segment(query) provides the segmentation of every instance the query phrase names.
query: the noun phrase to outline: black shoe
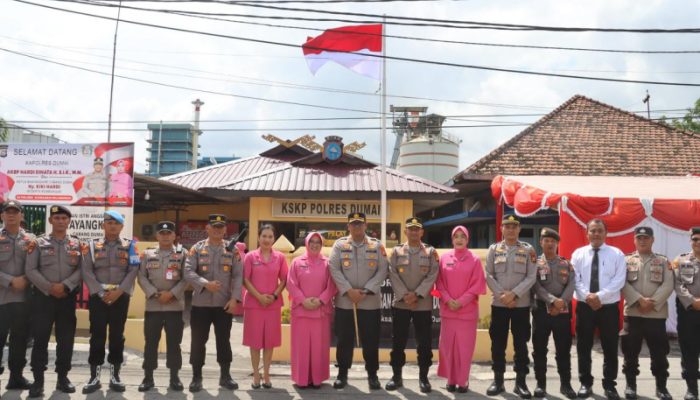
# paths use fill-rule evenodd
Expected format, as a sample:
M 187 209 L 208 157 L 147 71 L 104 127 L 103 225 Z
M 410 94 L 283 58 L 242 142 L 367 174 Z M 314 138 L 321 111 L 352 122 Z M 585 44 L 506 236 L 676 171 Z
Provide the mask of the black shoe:
M 200 376 L 193 376 L 192 380 L 189 386 L 189 391 L 193 393 L 195 393 L 201 391 L 203 387 L 202 384 L 202 377 Z
M 469 391 L 468 386 L 458 386 L 456 391 L 459 393 L 468 393 Z
M 343 375 L 339 374 L 333 384 L 333 388 L 338 389 L 343 389 L 346 385 L 347 387 L 347 375 Z
M 620 400 L 620 397 L 617 391 L 614 387 L 610 388 L 606 388 L 604 391 L 604 393 L 607 399 L 610 400 Z
M 499 394 L 505 391 L 504 385 L 503 384 L 503 380 L 499 379 L 495 379 L 488 388 L 486 394 L 489 396 L 494 396 Z
M 259 383 L 255 384 L 257 383 L 251 383 L 251 388 L 254 389 L 259 389 L 261 388 L 261 384 Z
M 220 386 L 229 390 L 235 390 L 239 388 L 239 385 L 233 380 L 231 376 L 227 374 L 223 374 L 220 378 L 219 383 Z
M 517 380 L 514 389 L 514 393 L 523 399 L 531 399 L 532 395 L 527 386 L 524 379 L 520 380 Z
M 56 390 L 58 390 L 64 393 L 69 393 L 67 394 L 73 393 L 77 390 L 76 389 L 75 387 L 68 378 L 66 374 L 59 374 L 58 377 L 56 385 Z
M 692 391 L 690 390 L 688 390 L 685 395 L 684 398 L 684 400 L 698 400 L 698 395 Z
M 431 384 L 427 378 L 419 378 L 419 388 L 421 393 L 430 393 L 432 390 Z
M 184 390 L 184 386 L 177 373 L 178 372 L 172 373 L 171 371 L 171 375 L 169 383 L 169 388 L 174 391 L 182 391 Z
M 578 399 L 579 398 L 587 398 L 592 396 L 593 394 L 592 388 L 593 387 L 589 386 L 582 385 L 577 394 Z
M 262 384 L 262 388 L 266 389 L 270 389 L 272 388 L 272 384 L 271 383 L 267 383 L 263 382 Z
M 665 386 L 663 387 L 657 387 L 656 390 L 656 397 L 661 400 L 672 400 L 672 396 L 668 391 L 666 387 Z
M 120 364 L 110 364 L 110 379 L 109 388 L 116 392 L 124 392 L 126 389 L 125 384 L 121 380 L 119 375 L 120 371 Z
M 35 380 L 35 382 L 30 386 L 29 391 L 28 397 L 30 398 L 34 398 L 41 397 L 44 395 L 44 382 L 42 381 Z
M 560 387 L 560 393 L 569 399 L 575 399 L 578 397 L 577 394 L 569 383 L 562 383 Z
M 542 398 L 546 397 L 546 390 L 544 386 L 545 385 L 539 385 L 539 383 L 533 393 L 533 396 L 536 398 Z
M 146 377 L 138 387 L 138 391 L 141 392 L 146 392 L 153 388 L 155 386 L 153 378 Z
M 638 399 L 638 397 L 636 389 L 636 385 L 634 385 L 628 384 L 625 389 L 624 394 L 625 399 L 630 400 L 634 400 Z
M 402 379 L 403 378 L 394 376 L 391 379 L 385 386 L 386 391 L 393 391 L 398 389 L 399 388 L 403 387 L 403 384 Z
M 381 389 L 381 385 L 379 380 L 377 376 L 375 375 L 370 375 L 372 376 L 368 376 L 368 385 L 370 390 L 377 390 Z
M 457 385 L 452 385 L 448 384 L 447 386 L 446 384 L 446 390 L 449 392 L 455 392 L 457 387 L 455 386 Z
M 83 394 L 89 394 L 101 389 L 100 377 L 101 371 L 101 366 L 97 365 L 98 366 L 90 365 L 91 375 L 89 381 L 83 386 L 82 391 Z
M 320 389 L 321 387 L 320 383 L 319 385 L 310 384 L 309 387 L 313 389 Z
M 6 387 L 7 390 L 29 390 L 31 387 L 31 383 L 25 378 L 21 375 L 17 376 L 11 374 Z

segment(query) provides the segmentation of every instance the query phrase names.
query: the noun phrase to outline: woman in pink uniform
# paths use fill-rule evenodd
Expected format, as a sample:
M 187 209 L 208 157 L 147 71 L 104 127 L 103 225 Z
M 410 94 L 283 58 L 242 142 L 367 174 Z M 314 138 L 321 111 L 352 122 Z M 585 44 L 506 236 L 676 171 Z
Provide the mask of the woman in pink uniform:
M 440 269 L 436 287 L 440 295 L 440 311 L 441 323 L 439 343 L 439 358 L 438 375 L 447 379 L 447 391 L 452 392 L 466 393 L 468 389 L 468 382 L 473 353 L 475 348 L 477 324 L 479 317 L 478 297 L 486 293 L 486 284 L 484 272 L 480 258 L 467 249 L 469 238 L 469 231 L 464 226 L 456 226 L 452 232 L 453 249 L 442 255 L 440 261 Z
M 285 256 L 281 253 L 272 249 L 275 238 L 275 231 L 272 225 L 265 224 L 260 227 L 258 239 L 259 248 L 246 254 L 244 262 L 244 284 L 247 290 L 243 300 L 244 316 L 243 345 L 250 347 L 253 376 L 252 388 L 257 389 L 261 387 L 259 371 L 260 355 L 260 350 L 263 349 L 263 379 L 262 388 L 272 388 L 269 373 L 274 347 L 281 346 L 281 308 L 283 303 L 281 295 L 286 283 L 288 269 Z
M 303 388 L 312 387 L 316 389 L 320 387 L 323 381 L 328 379 L 330 375 L 330 324 L 333 311 L 332 300 L 337 290 L 328 268 L 328 258 L 321 254 L 323 239 L 319 232 L 310 232 L 306 238 L 306 254 L 298 257 L 293 260 L 287 280 L 287 289 L 291 298 L 291 367 L 292 379 L 298 387 Z

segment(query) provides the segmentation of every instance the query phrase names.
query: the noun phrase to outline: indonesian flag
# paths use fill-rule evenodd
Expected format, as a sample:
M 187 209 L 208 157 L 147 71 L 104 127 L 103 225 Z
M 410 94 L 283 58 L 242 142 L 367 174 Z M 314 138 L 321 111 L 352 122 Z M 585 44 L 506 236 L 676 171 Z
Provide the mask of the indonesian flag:
M 381 79 L 382 58 L 373 56 L 382 56 L 382 24 L 369 25 L 351 26 L 330 29 L 316 37 L 309 37 L 302 47 L 303 52 L 310 70 L 314 75 L 327 61 L 333 61 L 357 73 L 377 80 Z

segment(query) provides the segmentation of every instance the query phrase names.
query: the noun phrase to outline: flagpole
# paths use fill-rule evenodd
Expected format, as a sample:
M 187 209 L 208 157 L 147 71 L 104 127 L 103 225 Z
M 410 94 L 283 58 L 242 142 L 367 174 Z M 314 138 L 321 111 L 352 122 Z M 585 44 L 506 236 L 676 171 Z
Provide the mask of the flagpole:
M 381 239 L 382 243 L 386 244 L 387 201 L 386 180 L 386 120 L 385 116 L 386 104 L 386 54 L 386 17 L 384 14 L 382 28 L 382 51 L 383 55 L 382 60 L 381 102 L 380 103 L 381 108 L 379 116 L 381 123 L 380 141 L 381 163 L 381 200 L 380 204 L 381 216 Z

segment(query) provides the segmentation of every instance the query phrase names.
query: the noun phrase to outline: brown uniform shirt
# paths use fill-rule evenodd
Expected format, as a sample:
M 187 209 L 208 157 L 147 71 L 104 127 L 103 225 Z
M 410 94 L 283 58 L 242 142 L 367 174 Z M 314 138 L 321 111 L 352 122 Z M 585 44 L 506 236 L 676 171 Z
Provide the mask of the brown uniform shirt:
M 25 264 L 27 255 L 33 252 L 36 244 L 34 235 L 26 232 L 21 228 L 16 236 L 11 235 L 5 228 L 0 230 L 0 305 L 18 302 L 23 302 L 26 300 L 27 290 L 18 291 L 11 287 L 11 282 L 13 278 L 25 275 Z
M 535 293 L 536 299 L 544 302 L 548 305 L 552 304 L 555 300 L 560 299 L 567 303 L 571 302 L 575 288 L 575 284 L 573 271 L 573 267 L 569 261 L 564 258 L 557 255 L 554 259 L 547 260 L 543 254 L 536 260 L 536 281 L 533 287 Z
M 674 261 L 675 289 L 678 299 L 687 310 L 690 307 L 695 299 L 700 298 L 700 259 L 696 258 L 692 252 L 679 255 Z
M 138 281 L 146 296 L 146 311 L 184 311 L 184 294 L 187 284 L 184 278 L 184 268 L 187 255 L 187 251 L 181 247 L 177 248 L 173 246 L 172 249 L 164 250 L 157 248 L 147 249 L 144 253 L 138 275 Z M 160 291 L 168 291 L 172 293 L 175 298 L 168 303 L 163 304 L 154 296 Z
M 89 289 L 91 295 L 97 294 L 104 291 L 119 288 L 129 295 L 133 294 L 133 289 L 137 273 L 139 269 L 139 265 L 130 265 L 129 258 L 129 249 L 131 245 L 131 240 L 122 238 L 112 241 L 106 241 L 103 237 L 102 239 L 94 240 L 89 243 L 90 247 L 88 255 L 84 257 L 83 270 L 82 268 L 83 278 Z
M 396 308 L 417 311 L 430 311 L 433 307 L 430 292 L 437 278 L 439 270 L 439 256 L 433 247 L 423 243 L 417 248 L 410 248 L 407 242 L 394 248 L 389 262 L 389 276 L 394 294 L 392 306 Z M 412 309 L 403 302 L 403 296 L 409 292 L 414 292 L 419 298 L 416 307 Z
M 67 287 L 70 292 L 81 286 L 81 270 L 84 262 L 84 258 L 88 253 L 87 244 L 75 236 L 67 235 L 63 240 L 59 240 L 47 234 L 37 237 L 35 251 L 27 255 L 26 268 L 26 275 L 35 287 L 44 294 L 48 296 L 52 283 L 61 283 Z
M 666 319 L 668 315 L 668 309 L 667 300 L 674 290 L 673 273 L 671 265 L 665 256 L 657 254 L 643 255 L 635 252 L 626 256 L 626 264 L 627 272 L 626 281 L 622 291 L 625 300 L 624 315 L 637 317 L 661 319 Z M 643 297 L 650 298 L 655 301 L 654 309 L 648 313 L 642 314 L 639 310 L 637 301 Z
M 505 307 L 498 296 L 505 291 L 512 291 L 516 296 L 516 307 L 529 307 L 531 299 L 530 291 L 535 282 L 537 272 L 535 267 L 536 255 L 534 248 L 526 242 L 519 241 L 513 246 L 506 245 L 505 241 L 490 245 L 487 257 L 486 270 L 486 277 L 487 285 L 493 293 L 492 305 L 498 307 Z
M 349 235 L 337 240 L 332 248 L 329 263 L 331 275 L 338 288 L 338 294 L 335 298 L 335 307 L 342 309 L 353 309 L 353 304 L 346 294 L 349 289 L 365 289 L 370 293 L 357 305 L 357 309 L 376 310 L 381 307 L 381 286 L 387 276 L 388 265 L 385 249 L 380 241 L 366 236 L 362 242 L 356 244 Z
M 224 240 L 220 246 L 210 246 L 207 238 L 192 246 L 186 260 L 185 271 L 185 279 L 194 287 L 192 305 L 200 307 L 224 307 L 232 297 L 239 301 L 241 300 L 241 295 L 243 276 L 243 264 L 238 250 L 231 251 L 225 250 L 229 243 Z M 220 281 L 221 289 L 217 292 L 210 292 L 203 286 L 211 281 Z

